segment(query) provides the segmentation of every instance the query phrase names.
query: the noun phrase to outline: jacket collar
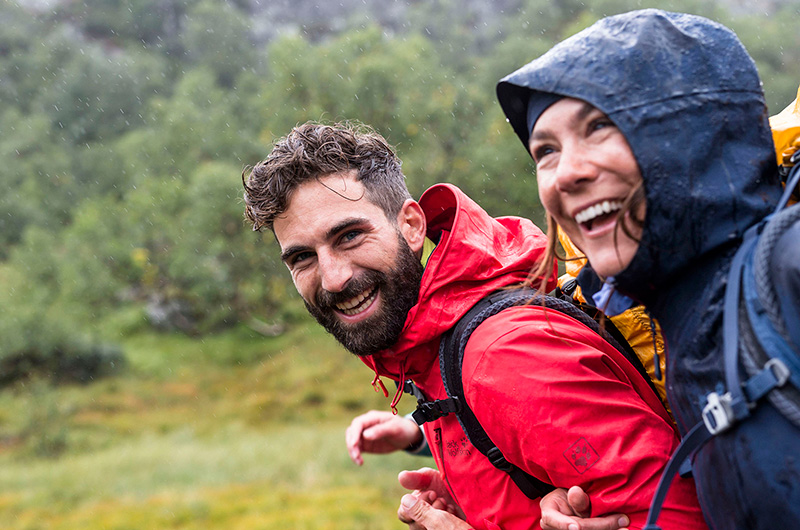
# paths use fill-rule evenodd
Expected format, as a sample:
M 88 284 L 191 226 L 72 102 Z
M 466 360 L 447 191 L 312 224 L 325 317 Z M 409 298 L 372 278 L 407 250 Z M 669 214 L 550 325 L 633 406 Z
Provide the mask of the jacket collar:
M 514 217 L 493 218 L 455 186 L 448 184 L 439 184 L 426 191 L 419 201 L 427 220 L 429 238 L 438 242 L 428 261 L 421 282 L 418 303 L 409 311 L 401 337 L 393 347 L 361 359 L 378 374 L 397 380 L 404 378 L 424 378 L 438 358 L 438 345 L 440 336 L 449 329 L 479 300 L 498 289 L 523 282 L 544 253 L 547 238 L 530 220 Z M 555 285 L 555 268 L 548 278 L 548 289 Z

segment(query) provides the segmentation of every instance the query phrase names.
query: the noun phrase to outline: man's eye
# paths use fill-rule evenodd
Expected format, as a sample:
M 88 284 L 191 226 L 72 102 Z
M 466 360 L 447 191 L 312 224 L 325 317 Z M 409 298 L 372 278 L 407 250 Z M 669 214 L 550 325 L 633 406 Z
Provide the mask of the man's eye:
M 341 240 L 343 242 L 349 242 L 353 240 L 361 234 L 361 232 L 356 230 L 346 232 L 342 237 Z
M 308 252 L 301 252 L 294 255 L 291 260 L 291 264 L 294 265 L 300 264 L 302 262 L 312 257 L 314 253 Z

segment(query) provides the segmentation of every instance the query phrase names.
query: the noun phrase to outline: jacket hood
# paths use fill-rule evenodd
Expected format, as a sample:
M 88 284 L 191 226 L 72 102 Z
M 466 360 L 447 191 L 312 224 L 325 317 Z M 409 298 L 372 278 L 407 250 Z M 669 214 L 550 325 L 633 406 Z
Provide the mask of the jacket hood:
M 528 140 L 527 117 L 528 102 L 557 95 L 584 100 L 604 112 L 624 134 L 638 163 L 644 182 L 647 209 L 644 229 L 638 251 L 627 269 L 614 278 L 619 289 L 648 304 L 659 289 L 682 273 L 696 259 L 705 259 L 739 241 L 744 231 L 771 211 L 780 194 L 776 168 L 776 161 L 761 84 L 754 63 L 734 33 L 717 23 L 698 16 L 647 9 L 606 18 L 552 48 L 549 52 L 499 81 L 497 95 L 507 118 L 527 149 Z
M 401 377 L 414 378 L 430 373 L 431 364 L 438 361 L 439 337 L 449 329 L 479 300 L 494 291 L 523 282 L 544 254 L 546 236 L 530 220 L 514 217 L 493 218 L 455 186 L 448 184 L 438 184 L 427 190 L 419 201 L 426 217 L 428 237 L 438 244 L 428 260 L 421 282 L 418 303 L 409 311 L 403 331 L 398 341 L 393 347 L 362 359 L 380 375 L 386 375 L 396 380 Z M 549 289 L 555 286 L 555 269 L 547 279 Z

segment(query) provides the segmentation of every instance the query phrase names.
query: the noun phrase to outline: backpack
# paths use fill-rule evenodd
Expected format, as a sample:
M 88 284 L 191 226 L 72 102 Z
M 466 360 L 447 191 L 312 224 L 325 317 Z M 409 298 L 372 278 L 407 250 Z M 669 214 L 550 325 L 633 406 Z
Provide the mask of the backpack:
M 695 452 L 714 436 L 725 432 L 752 415 L 752 411 L 768 400 L 787 420 L 800 428 L 800 328 L 787 326 L 780 305 L 779 299 L 771 280 L 770 261 L 777 242 L 787 229 L 800 221 L 800 203 L 787 207 L 790 197 L 800 182 L 800 150 L 790 158 L 793 165 L 783 195 L 774 212 L 746 231 L 741 244 L 733 258 L 727 280 L 723 314 L 723 348 L 726 392 L 709 392 L 702 410 L 702 420 L 686 434 L 664 470 L 652 502 L 644 530 L 660 530 L 656 523 L 670 484 L 676 473 L 684 475 L 691 469 L 691 459 Z M 740 360 L 749 378 L 743 383 L 739 376 Z
M 566 293 L 558 289 L 551 295 L 542 295 L 532 288 L 516 288 L 495 292 L 482 299 L 442 336 L 439 349 L 439 360 L 444 385 L 448 399 L 428 401 L 420 390 L 409 380 L 404 383 L 404 391 L 415 396 L 418 402 L 417 409 L 411 414 L 414 421 L 420 425 L 451 413 L 455 413 L 463 430 L 472 444 L 498 469 L 508 474 L 524 494 L 532 499 L 540 498 L 554 489 L 553 485 L 547 484 L 507 461 L 482 427 L 465 400 L 462 375 L 462 365 L 465 348 L 471 334 L 484 320 L 512 306 L 538 305 L 559 311 L 579 321 L 597 333 L 626 357 L 648 383 L 655 394 L 657 393 L 641 362 L 622 335 L 607 318 L 599 325 L 602 314 L 597 308 L 576 302 Z

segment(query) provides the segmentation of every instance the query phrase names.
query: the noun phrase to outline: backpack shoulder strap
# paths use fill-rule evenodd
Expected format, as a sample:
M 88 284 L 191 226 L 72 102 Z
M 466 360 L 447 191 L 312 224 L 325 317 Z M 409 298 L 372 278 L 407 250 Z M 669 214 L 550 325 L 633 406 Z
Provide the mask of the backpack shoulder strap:
M 497 468 L 507 473 L 524 494 L 532 499 L 541 497 L 553 490 L 553 486 L 540 480 L 507 461 L 504 456 L 487 434 L 468 405 L 464 396 L 462 373 L 463 357 L 467 341 L 474 330 L 486 319 L 509 307 L 529 303 L 535 295 L 535 291 L 531 289 L 500 290 L 481 300 L 452 328 L 442 338 L 439 351 L 440 366 L 445 389 L 449 397 L 456 400 L 458 404 L 456 413 L 462 428 L 472 444 Z
M 455 413 L 469 441 L 499 469 L 507 473 L 529 498 L 538 498 L 552 490 L 553 486 L 534 477 L 507 461 L 482 427 L 465 400 L 462 373 L 463 358 L 467 343 L 473 331 L 485 320 L 512 306 L 527 305 L 540 305 L 562 312 L 579 321 L 597 333 L 625 356 L 656 392 L 641 362 L 620 332 L 606 319 L 602 326 L 597 321 L 603 315 L 591 306 L 581 307 L 570 297 L 557 292 L 557 296 L 542 295 L 530 287 L 497 291 L 481 300 L 459 320 L 457 324 L 441 337 L 439 353 L 440 364 L 443 381 L 448 398 L 443 400 L 427 401 L 418 397 L 418 407 L 412 416 L 418 424 L 433 420 L 450 413 Z

